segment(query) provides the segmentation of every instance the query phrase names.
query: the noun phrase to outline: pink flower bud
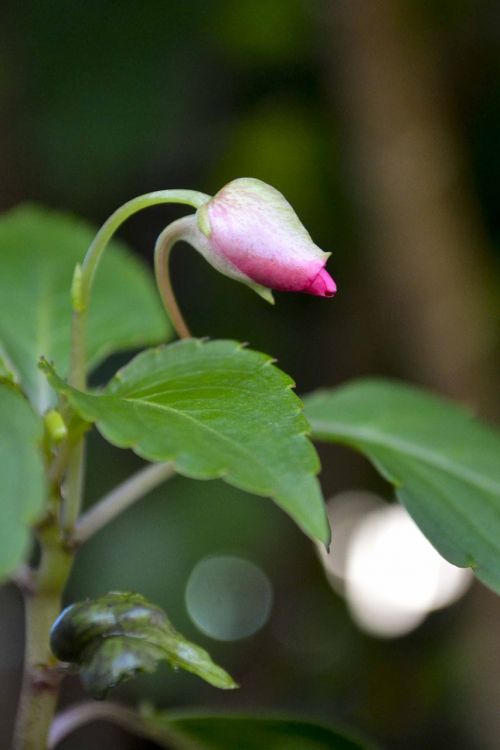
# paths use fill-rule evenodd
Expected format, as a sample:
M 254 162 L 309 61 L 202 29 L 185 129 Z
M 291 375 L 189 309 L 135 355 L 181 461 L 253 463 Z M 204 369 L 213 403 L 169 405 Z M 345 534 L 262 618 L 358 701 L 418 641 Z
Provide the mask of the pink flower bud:
M 213 266 L 227 276 L 242 281 L 271 302 L 273 297 L 269 290 L 302 292 L 323 297 L 333 296 L 336 291 L 336 284 L 324 268 L 330 253 L 326 253 L 316 246 L 290 205 L 280 192 L 258 179 L 240 178 L 229 183 L 197 211 L 197 230 L 191 232 L 189 239 Z

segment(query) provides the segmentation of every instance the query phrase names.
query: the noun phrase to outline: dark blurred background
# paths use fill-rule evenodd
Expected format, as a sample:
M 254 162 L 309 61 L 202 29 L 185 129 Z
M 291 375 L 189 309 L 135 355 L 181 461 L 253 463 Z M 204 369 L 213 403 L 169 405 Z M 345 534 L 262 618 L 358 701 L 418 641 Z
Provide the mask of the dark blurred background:
M 274 309 L 243 287 L 219 276 L 186 245 L 174 251 L 173 274 L 181 305 L 195 334 L 247 340 L 253 348 L 271 353 L 296 380 L 300 394 L 368 373 L 400 377 L 460 400 L 492 423 L 498 420 L 499 329 L 498 280 L 500 133 L 500 5 L 494 0 L 335 0 L 91 0 L 84 2 L 22 0 L 3 3 L 0 12 L 0 209 L 5 210 L 28 199 L 83 216 L 98 225 L 127 198 L 159 188 L 182 187 L 213 193 L 235 176 L 259 177 L 284 192 L 321 248 L 334 252 L 328 266 L 340 289 L 331 301 L 281 294 Z M 453 607 L 431 615 L 421 626 L 398 638 L 376 638 L 355 625 L 342 597 L 330 588 L 314 548 L 272 504 L 215 482 L 197 483 L 175 478 L 102 532 L 79 554 L 67 601 L 116 589 L 136 589 L 165 607 L 182 633 L 206 646 L 242 685 L 239 691 L 221 694 L 190 676 L 170 673 L 167 668 L 122 687 L 116 697 L 131 703 L 144 699 L 161 707 L 288 710 L 357 728 L 386 748 L 494 750 L 500 735 L 500 602 L 478 583 Z M 185 590 L 194 565 L 209 554 L 238 556 L 257 564 L 275 592 L 269 619 L 259 632 L 238 642 L 215 640 L 201 633 L 186 611 Z M 17 692 L 22 646 L 21 606 L 16 590 L 6 586 L 0 593 L 0 746 L 7 746 Z M 365 486 L 390 500 L 392 494 L 364 461 L 342 449 L 321 449 L 325 496 Z M 136 457 L 107 447 L 94 435 L 90 447 L 89 503 L 141 464 Z M 179 209 L 158 207 L 131 219 L 120 234 L 151 266 L 154 238 Z M 147 745 L 108 726 L 93 725 L 64 743 L 65 750 L 102 746 L 143 749 Z M 65 682 L 64 704 L 82 697 L 77 681 Z M 97 374 L 104 381 L 125 358 L 115 358 Z

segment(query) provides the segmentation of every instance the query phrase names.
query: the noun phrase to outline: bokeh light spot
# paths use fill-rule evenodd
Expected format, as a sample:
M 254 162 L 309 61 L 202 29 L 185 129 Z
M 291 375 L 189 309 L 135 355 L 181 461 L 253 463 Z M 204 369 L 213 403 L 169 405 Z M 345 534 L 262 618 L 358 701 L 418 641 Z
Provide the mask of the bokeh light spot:
M 328 553 L 319 544 L 317 548 L 328 580 L 333 589 L 345 597 L 352 616 L 361 629 L 375 636 L 387 638 L 402 636 L 417 628 L 432 611 L 446 607 L 459 599 L 471 585 L 473 578 L 471 571 L 448 563 L 426 539 L 406 510 L 400 504 L 388 505 L 376 494 L 360 490 L 351 490 L 340 493 L 327 502 L 327 511 L 333 530 L 333 545 Z
M 431 611 L 450 604 L 462 595 L 471 583 L 471 571 L 451 565 L 434 549 L 417 527 L 406 511 L 399 504 L 381 508 L 368 514 L 358 525 L 353 532 L 347 555 L 346 576 L 346 598 L 353 617 L 363 629 L 378 636 L 393 637 L 408 633 L 420 624 Z
M 192 571 L 187 584 L 185 596 L 187 610 L 192 620 L 201 631 L 212 638 L 223 641 L 234 641 L 253 635 L 266 623 L 270 615 L 273 597 L 273 591 L 270 581 L 262 569 L 249 560 L 233 556 L 210 556 L 199 561 Z

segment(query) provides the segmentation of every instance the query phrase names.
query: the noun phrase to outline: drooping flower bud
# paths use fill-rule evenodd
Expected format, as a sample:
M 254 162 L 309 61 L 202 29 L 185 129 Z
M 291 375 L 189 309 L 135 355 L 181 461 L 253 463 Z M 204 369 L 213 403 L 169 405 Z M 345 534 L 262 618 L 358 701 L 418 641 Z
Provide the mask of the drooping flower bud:
M 245 283 L 266 299 L 272 302 L 271 290 L 302 292 L 322 297 L 332 297 L 336 291 L 335 283 L 324 267 L 330 253 L 323 252 L 312 240 L 290 205 L 280 192 L 260 180 L 251 178 L 239 178 L 229 183 L 196 211 L 197 226 L 193 224 L 186 239 L 199 250 L 210 264 L 225 275 Z

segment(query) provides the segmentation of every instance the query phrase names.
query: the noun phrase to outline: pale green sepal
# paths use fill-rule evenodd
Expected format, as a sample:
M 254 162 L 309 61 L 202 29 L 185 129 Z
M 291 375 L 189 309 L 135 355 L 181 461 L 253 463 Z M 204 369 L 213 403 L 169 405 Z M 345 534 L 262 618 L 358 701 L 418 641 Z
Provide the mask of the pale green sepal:
M 260 285 L 247 285 L 267 302 L 274 306 L 275 302 L 272 290 Z
M 211 234 L 211 229 L 208 214 L 208 202 L 203 205 L 197 210 L 196 215 L 198 227 L 203 234 L 208 238 Z

